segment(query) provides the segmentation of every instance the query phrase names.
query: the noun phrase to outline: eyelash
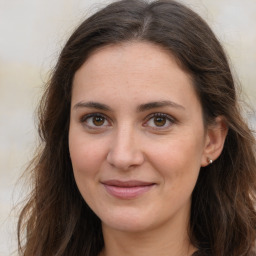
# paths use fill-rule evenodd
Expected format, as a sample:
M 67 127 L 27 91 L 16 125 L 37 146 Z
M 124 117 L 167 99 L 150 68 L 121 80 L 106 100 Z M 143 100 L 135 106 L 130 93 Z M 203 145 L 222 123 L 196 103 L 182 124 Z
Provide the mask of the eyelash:
M 153 113 L 146 117 L 146 122 L 143 123 L 143 126 L 150 127 L 155 130 L 162 130 L 167 129 L 171 126 L 177 122 L 177 120 L 171 116 L 167 114 L 163 113 Z M 163 126 L 156 126 L 158 125 L 153 126 L 147 125 L 153 118 L 158 118 L 156 117 L 165 118 L 165 122 Z M 169 123 L 167 126 L 166 123 L 169 122 Z
M 86 125 L 87 128 L 92 129 L 102 129 L 102 127 L 105 127 L 110 125 L 101 126 L 93 125 L 95 126 L 91 125 L 88 124 L 88 120 L 91 118 L 97 118 L 95 117 L 103 118 L 104 120 L 104 124 L 106 120 L 109 124 L 108 118 L 104 115 L 100 113 L 90 113 L 92 114 L 88 114 L 84 116 L 82 116 L 82 118 L 80 120 L 81 123 L 85 125 Z
M 177 120 L 171 116 L 167 114 L 163 113 L 154 113 L 149 115 L 148 115 L 143 123 L 143 127 L 150 127 L 151 129 L 158 130 L 163 130 L 168 128 L 174 124 L 177 123 Z M 81 117 L 80 122 L 90 129 L 100 129 L 110 126 L 111 120 L 103 114 L 99 113 L 92 113 Z M 156 117 L 165 118 L 165 122 L 163 126 L 156 126 L 158 125 L 152 126 L 148 125 L 148 123 L 154 118 L 158 118 Z M 108 122 L 108 124 L 106 125 L 99 125 L 100 126 L 88 124 L 88 120 L 91 118 L 98 118 L 96 117 L 103 118 L 103 124 L 106 122 Z M 168 123 L 167 128 L 166 125 L 167 121 Z

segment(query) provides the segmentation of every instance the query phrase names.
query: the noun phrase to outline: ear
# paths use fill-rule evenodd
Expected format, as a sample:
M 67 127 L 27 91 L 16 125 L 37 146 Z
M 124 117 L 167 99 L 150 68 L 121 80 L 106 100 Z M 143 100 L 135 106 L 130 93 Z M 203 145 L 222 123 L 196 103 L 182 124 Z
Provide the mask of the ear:
M 225 120 L 223 116 L 220 116 L 216 117 L 215 122 L 208 127 L 206 131 L 205 143 L 204 152 L 203 152 L 201 165 L 202 167 L 206 166 L 213 161 L 217 159 L 220 155 L 223 149 L 228 130 Z

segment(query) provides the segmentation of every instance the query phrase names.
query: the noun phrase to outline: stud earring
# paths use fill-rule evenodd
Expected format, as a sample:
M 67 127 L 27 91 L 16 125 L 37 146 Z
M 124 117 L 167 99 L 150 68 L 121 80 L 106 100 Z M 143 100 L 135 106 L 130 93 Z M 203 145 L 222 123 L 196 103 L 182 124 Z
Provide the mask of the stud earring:
M 209 164 L 212 164 L 213 162 L 213 160 L 209 158 L 208 159 Z

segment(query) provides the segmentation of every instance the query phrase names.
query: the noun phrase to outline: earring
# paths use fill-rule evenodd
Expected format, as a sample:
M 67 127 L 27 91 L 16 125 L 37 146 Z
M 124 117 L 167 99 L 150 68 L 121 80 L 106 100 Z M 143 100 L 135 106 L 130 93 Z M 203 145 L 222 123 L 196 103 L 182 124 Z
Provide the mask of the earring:
M 213 162 L 213 160 L 209 158 L 208 159 L 209 164 L 212 164 Z

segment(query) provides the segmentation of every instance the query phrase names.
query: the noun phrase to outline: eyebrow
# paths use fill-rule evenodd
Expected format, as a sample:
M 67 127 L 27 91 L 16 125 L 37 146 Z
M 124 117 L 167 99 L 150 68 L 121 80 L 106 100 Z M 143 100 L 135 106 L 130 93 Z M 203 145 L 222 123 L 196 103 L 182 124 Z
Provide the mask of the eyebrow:
M 139 105 L 136 110 L 138 112 L 142 112 L 153 109 L 158 108 L 165 107 L 169 107 L 185 110 L 185 109 L 183 106 L 176 103 L 172 101 L 154 101 L 156 102 L 151 102 Z M 106 111 L 114 111 L 109 106 L 101 103 L 90 101 L 88 102 L 78 102 L 78 103 L 74 105 L 74 109 L 83 108 L 91 108 Z
M 157 101 L 155 102 L 151 102 L 144 104 L 138 106 L 137 108 L 137 112 L 141 112 L 149 110 L 156 108 L 165 107 L 169 107 L 185 110 L 185 106 L 184 108 L 183 106 L 176 103 L 172 101 Z
M 78 103 L 74 105 L 74 109 L 81 108 L 91 108 L 101 110 L 108 111 L 112 111 L 112 109 L 108 106 L 104 104 L 96 102 L 88 101 L 90 102 L 78 102 Z

